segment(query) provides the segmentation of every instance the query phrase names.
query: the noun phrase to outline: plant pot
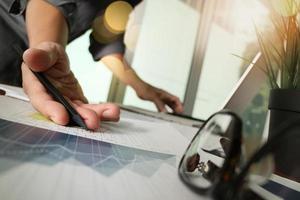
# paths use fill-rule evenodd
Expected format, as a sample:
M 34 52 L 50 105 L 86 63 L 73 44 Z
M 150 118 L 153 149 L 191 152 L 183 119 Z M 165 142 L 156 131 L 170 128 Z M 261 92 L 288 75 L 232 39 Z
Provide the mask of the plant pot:
M 276 131 L 282 123 L 288 123 L 298 116 L 300 120 L 300 90 L 292 89 L 274 89 L 270 91 L 269 104 L 270 115 L 269 132 L 269 138 L 273 137 Z M 289 133 L 286 139 L 281 142 L 274 150 L 275 170 L 275 174 L 277 174 L 296 181 L 300 183 L 300 129 L 298 125 L 297 127 L 290 129 L 293 133 Z M 288 134 L 286 132 L 278 134 Z

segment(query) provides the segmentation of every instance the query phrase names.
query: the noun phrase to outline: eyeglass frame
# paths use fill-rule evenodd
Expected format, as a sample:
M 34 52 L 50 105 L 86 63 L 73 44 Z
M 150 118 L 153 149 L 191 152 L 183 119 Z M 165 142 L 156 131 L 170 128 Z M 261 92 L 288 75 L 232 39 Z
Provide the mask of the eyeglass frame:
M 195 192 L 201 195 L 211 195 L 216 198 L 221 196 L 226 198 L 228 194 L 228 199 L 232 199 L 236 197 L 244 182 L 245 177 L 249 170 L 251 165 L 258 161 L 264 156 L 268 154 L 272 153 L 272 148 L 277 145 L 289 136 L 290 130 L 291 128 L 300 127 L 299 120 L 300 122 L 300 117 L 294 117 L 290 119 L 290 121 L 282 123 L 275 132 L 273 137 L 268 139 L 259 149 L 257 149 L 246 163 L 245 165 L 241 166 L 238 174 L 236 171 L 237 167 L 238 167 L 242 151 L 242 121 L 240 117 L 235 113 L 229 110 L 222 110 L 215 113 L 208 118 L 203 124 L 197 132 L 191 141 L 183 155 L 179 164 L 178 169 L 178 174 L 183 183 Z M 220 170 L 218 180 L 214 182 L 213 181 L 211 186 L 206 188 L 201 188 L 196 186 L 191 183 L 185 178 L 181 172 L 183 162 L 186 156 L 189 151 L 191 146 L 195 140 L 199 135 L 208 122 L 214 117 L 219 114 L 223 114 L 231 116 L 238 122 L 236 128 L 238 131 L 233 132 L 231 140 L 232 142 L 230 148 L 222 166 Z M 286 134 L 281 134 L 286 131 Z M 227 193 L 227 195 L 223 195 Z

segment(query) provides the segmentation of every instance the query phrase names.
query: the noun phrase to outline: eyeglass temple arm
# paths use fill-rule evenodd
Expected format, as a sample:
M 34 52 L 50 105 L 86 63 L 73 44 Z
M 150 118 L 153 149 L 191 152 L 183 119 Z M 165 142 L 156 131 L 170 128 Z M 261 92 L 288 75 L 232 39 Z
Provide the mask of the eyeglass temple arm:
M 293 121 L 286 122 L 281 125 L 280 126 L 274 134 L 275 135 L 271 138 L 257 151 L 254 154 L 247 163 L 241 170 L 240 172 L 234 181 L 236 186 L 242 185 L 242 181 L 243 181 L 245 176 L 248 172 L 250 167 L 252 164 L 257 162 L 276 145 L 283 140 L 285 140 L 290 134 L 295 132 L 289 131 L 289 130 L 296 127 L 300 127 L 300 118 L 296 117 L 291 120 Z M 287 132 L 285 133 L 283 135 L 283 132 Z

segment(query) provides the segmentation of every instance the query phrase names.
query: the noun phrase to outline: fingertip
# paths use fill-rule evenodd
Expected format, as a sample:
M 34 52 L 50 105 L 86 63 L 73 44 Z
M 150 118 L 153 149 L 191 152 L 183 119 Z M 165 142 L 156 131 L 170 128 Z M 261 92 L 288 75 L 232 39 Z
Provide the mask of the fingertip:
M 159 110 L 161 111 L 159 112 L 163 113 L 167 113 L 167 109 L 163 108 Z
M 68 124 L 69 122 L 69 116 L 64 114 L 61 114 L 57 115 L 59 114 L 55 114 L 48 117 L 55 123 L 59 125 L 63 125 L 64 126 Z
M 117 122 L 118 120 L 119 122 L 120 116 L 120 110 L 119 106 L 118 106 L 114 104 L 107 104 L 106 107 L 106 109 L 102 112 L 101 117 L 103 120 L 108 120 Z
M 165 112 L 163 113 L 167 112 L 166 107 L 165 109 L 165 105 L 162 101 L 158 100 L 154 100 L 154 104 L 156 105 L 158 111 L 161 112 Z
M 83 118 L 84 121 L 88 129 L 93 131 L 97 130 L 100 126 L 100 120 L 97 118 L 98 119 L 94 118 L 96 119 L 92 118 L 94 119 L 88 118 Z
M 174 112 L 179 114 L 183 113 L 184 110 L 183 105 L 180 100 L 179 98 L 174 96 L 173 101 L 174 102 L 168 105 L 172 108 L 172 109 Z
M 84 120 L 86 125 L 88 129 L 88 130 L 95 131 L 100 127 L 100 123 L 99 120 L 97 124 L 93 123 L 89 123 L 89 121 Z
M 42 101 L 41 99 L 45 99 L 46 97 L 42 95 L 41 95 L 37 97 L 33 96 L 31 96 L 31 102 L 35 108 L 45 116 L 55 123 L 61 125 L 67 125 L 69 122 L 69 115 L 63 105 L 55 101 L 51 100 L 46 100 Z
M 158 111 L 162 113 L 167 113 L 167 109 L 166 109 L 165 105 L 159 105 L 161 106 L 157 106 Z
M 93 117 L 91 118 L 84 118 L 84 121 L 89 130 L 93 130 L 93 131 L 97 130 L 100 126 L 100 121 L 96 116 L 95 118 Z
M 30 54 L 31 51 L 32 50 L 28 49 L 24 51 L 22 57 L 24 61 L 26 61 L 30 58 L 31 52 Z
M 176 113 L 180 114 L 184 112 L 184 110 L 183 106 L 179 101 L 179 105 L 178 103 L 174 110 Z
M 83 119 L 85 123 L 88 128 L 88 129 L 93 130 L 95 130 L 99 128 L 100 122 L 100 121 L 97 115 L 93 110 L 87 109 L 83 107 L 78 106 L 77 108 L 76 106 L 76 109 Z
M 175 113 L 180 114 L 182 114 L 184 110 L 182 109 L 184 108 L 177 108 L 173 111 L 175 111 Z
M 47 114 L 49 117 L 54 123 L 65 126 L 66 125 L 68 124 L 70 119 L 69 120 L 69 115 L 65 108 L 59 103 L 54 101 L 52 101 L 47 104 L 46 102 L 44 108 L 45 109 L 41 112 L 44 112 L 46 116 Z
M 119 121 L 120 117 L 119 115 L 121 114 L 117 111 L 113 109 L 108 109 L 106 110 L 102 113 L 101 119 L 102 118 L 104 120 L 114 121 L 115 122 Z
M 49 65 L 51 61 L 51 59 L 47 52 L 43 50 L 34 48 L 29 48 L 31 49 L 27 49 L 23 54 L 23 59 L 26 64 L 34 71 L 42 71 L 46 70 Z

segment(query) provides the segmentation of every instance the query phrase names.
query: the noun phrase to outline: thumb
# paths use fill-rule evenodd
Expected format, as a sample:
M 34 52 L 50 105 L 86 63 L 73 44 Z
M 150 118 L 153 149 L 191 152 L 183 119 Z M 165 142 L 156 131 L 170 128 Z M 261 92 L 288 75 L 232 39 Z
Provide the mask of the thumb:
M 35 48 L 30 48 L 25 51 L 23 55 L 23 59 L 26 65 L 28 66 L 34 71 L 38 72 L 47 70 L 57 62 L 59 55 L 58 49 L 56 45 L 51 43 L 43 43 L 41 44 Z

